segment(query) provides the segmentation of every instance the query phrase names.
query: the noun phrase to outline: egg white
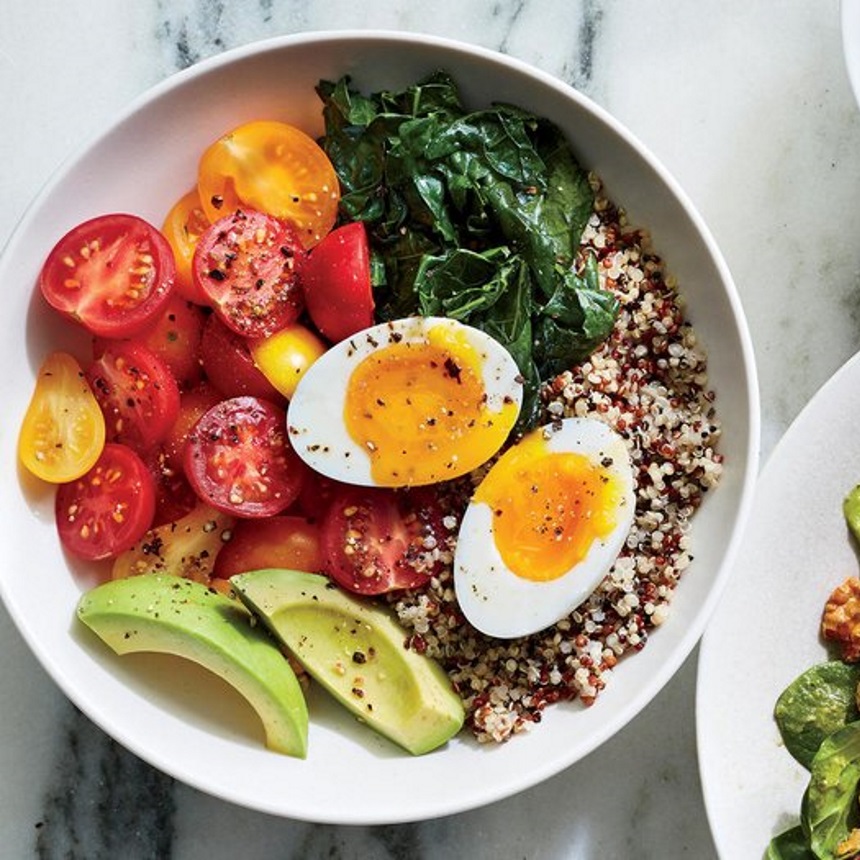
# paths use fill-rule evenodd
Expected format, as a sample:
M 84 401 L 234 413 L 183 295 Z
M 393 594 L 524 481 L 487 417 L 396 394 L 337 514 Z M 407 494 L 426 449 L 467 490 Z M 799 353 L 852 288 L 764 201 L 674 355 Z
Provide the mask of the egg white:
M 515 402 L 518 411 L 522 401 L 522 382 L 518 367 L 509 352 L 493 338 L 479 330 L 449 318 L 414 316 L 377 325 L 357 333 L 348 339 L 336 344 L 312 364 L 301 379 L 288 406 L 287 422 L 290 440 L 296 452 L 311 468 L 325 476 L 344 482 L 364 486 L 378 486 L 372 474 L 372 461 L 369 451 L 350 436 L 345 425 L 344 410 L 350 377 L 357 365 L 377 350 L 395 343 L 427 343 L 429 331 L 439 326 L 457 330 L 481 357 L 482 373 L 487 408 L 494 413 L 501 412 L 506 403 Z
M 539 582 L 525 579 L 512 572 L 501 557 L 493 536 L 493 512 L 487 503 L 471 501 L 465 513 L 459 531 L 454 563 L 455 592 L 462 611 L 471 624 L 485 634 L 500 638 L 515 638 L 543 630 L 568 615 L 591 594 L 611 568 L 626 541 L 635 514 L 635 485 L 629 453 L 625 441 L 604 422 L 588 418 L 569 418 L 557 424 L 542 428 L 549 452 L 572 452 L 584 455 L 596 464 L 612 462 L 607 469 L 619 483 L 621 494 L 616 511 L 616 525 L 607 537 L 595 539 L 586 556 L 563 575 L 551 581 Z

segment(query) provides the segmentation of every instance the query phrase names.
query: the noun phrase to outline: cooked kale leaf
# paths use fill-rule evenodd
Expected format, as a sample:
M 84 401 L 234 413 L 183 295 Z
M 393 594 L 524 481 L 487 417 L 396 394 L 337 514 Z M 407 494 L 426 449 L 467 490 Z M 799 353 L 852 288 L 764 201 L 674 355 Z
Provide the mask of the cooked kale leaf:
M 617 315 L 617 300 L 599 286 L 596 263 L 592 258 L 578 272 L 574 269 L 582 233 L 593 208 L 593 191 L 560 130 L 553 124 L 509 104 L 468 112 L 451 77 L 440 71 L 398 93 L 385 91 L 366 96 L 350 88 L 349 77 L 318 84 L 326 129 L 322 144 L 335 167 L 342 185 L 341 214 L 343 220 L 364 220 L 371 240 L 376 309 L 382 320 L 418 313 L 450 316 L 490 333 L 511 352 L 527 385 L 519 430 L 532 426 L 538 417 L 538 384 L 581 361 L 608 336 Z

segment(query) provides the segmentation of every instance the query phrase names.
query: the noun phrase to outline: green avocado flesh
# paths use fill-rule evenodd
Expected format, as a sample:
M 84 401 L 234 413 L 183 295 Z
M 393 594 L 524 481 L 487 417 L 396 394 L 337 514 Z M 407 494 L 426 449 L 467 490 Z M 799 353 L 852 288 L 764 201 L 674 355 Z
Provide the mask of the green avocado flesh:
M 463 705 L 441 667 L 432 660 L 404 647 L 405 631 L 385 608 L 373 605 L 336 588 L 325 576 L 283 569 L 267 569 L 236 575 L 230 581 L 242 600 L 259 616 L 319 684 L 363 722 L 416 756 L 443 745 L 461 729 L 465 716 Z
M 271 750 L 304 759 L 307 752 L 308 712 L 302 689 L 288 661 L 265 630 L 253 627 L 249 613 L 242 604 L 193 581 L 169 575 L 141 575 L 107 582 L 82 595 L 77 608 L 77 617 L 118 654 L 152 652 L 173 654 L 196 662 L 227 681 L 252 704 L 264 725 L 267 745 Z

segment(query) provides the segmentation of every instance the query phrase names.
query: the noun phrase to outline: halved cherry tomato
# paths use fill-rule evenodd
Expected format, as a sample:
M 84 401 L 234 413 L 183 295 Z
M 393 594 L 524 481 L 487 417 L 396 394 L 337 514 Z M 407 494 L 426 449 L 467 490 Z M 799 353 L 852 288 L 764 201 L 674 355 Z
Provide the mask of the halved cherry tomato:
M 258 517 L 269 516 L 282 512 L 298 497 L 305 474 L 305 467 L 291 447 L 287 436 L 285 411 L 273 403 L 253 397 L 238 397 L 223 401 L 205 413 L 194 428 L 185 447 L 185 473 L 200 498 L 214 507 L 239 517 Z
M 116 579 L 148 574 L 164 574 L 191 579 L 209 585 L 215 560 L 227 542 L 235 521 L 231 516 L 199 502 L 175 522 L 164 523 L 147 530 L 139 541 L 115 558 L 111 571 L 111 578 Z
M 371 288 L 370 257 L 366 230 L 363 222 L 354 222 L 331 231 L 309 254 L 301 269 L 300 277 L 304 290 L 307 309 L 315 326 L 332 342 L 338 342 L 373 324 L 374 301 Z
M 20 430 L 18 445 L 19 458 L 27 469 L 42 480 L 59 483 L 71 481 L 87 472 L 95 464 L 105 444 L 105 423 L 103 414 L 79 363 L 72 355 L 56 351 L 46 358 L 39 370 L 34 391 Z
M 87 560 L 96 560 L 114 556 L 127 549 L 142 537 L 151 524 L 155 508 L 155 488 L 153 476 L 140 457 L 127 446 L 108 443 L 93 468 L 80 478 L 58 487 L 55 503 L 57 529 L 62 544 L 71 553 Z
M 39 277 L 40 290 L 49 304 L 96 335 L 108 337 L 131 337 L 152 321 L 163 308 L 173 289 L 175 277 L 175 263 L 169 244 L 156 228 L 139 217 L 126 214 L 112 214 L 97 217 L 80 224 L 63 236 L 48 255 Z
M 305 255 L 293 226 L 270 215 L 252 210 L 238 210 L 230 215 L 212 224 L 200 238 L 193 262 L 193 273 L 196 284 L 227 326 L 244 337 L 265 337 L 296 320 L 305 306 L 297 270 Z
M 168 368 L 150 349 L 134 341 L 105 341 L 103 353 L 87 368 L 86 375 L 105 417 L 108 441 L 125 443 L 139 452 L 145 452 L 164 439 L 178 415 L 180 399 L 179 389 Z
M 212 222 L 240 207 L 253 208 L 296 224 L 306 248 L 315 245 L 333 226 L 337 213 L 340 191 L 337 175 L 327 155 L 313 139 L 296 127 L 278 121 L 260 120 L 243 124 L 214 142 L 203 154 L 199 162 L 198 185 L 202 207 Z
M 248 395 L 279 402 L 284 401 L 282 396 L 255 364 L 249 348 L 248 341 L 226 327 L 217 315 L 211 314 L 205 324 L 200 347 L 200 356 L 203 369 L 209 381 L 226 397 Z
M 163 442 L 163 451 L 166 467 L 184 475 L 184 451 L 189 435 L 201 417 L 225 398 L 222 394 L 209 384 L 205 382 L 181 394 L 178 414 Z
M 329 506 L 342 487 L 347 485 L 311 471 L 310 477 L 304 481 L 301 492 L 292 511 L 320 524 Z
M 175 468 L 168 458 L 163 448 L 157 447 L 142 457 L 154 478 L 156 491 L 156 506 L 152 524 L 153 527 L 176 521 L 190 512 L 198 503 L 198 497 L 187 480 L 182 469 Z
M 135 342 L 141 343 L 157 355 L 170 371 L 179 386 L 184 389 L 196 383 L 201 378 L 200 344 L 207 315 L 203 308 L 174 293 L 163 310 L 156 319 L 134 338 Z M 96 339 L 93 352 L 98 355 L 107 348 L 106 339 Z
M 395 590 L 422 587 L 439 568 L 437 549 L 443 549 L 448 536 L 431 493 L 345 486 L 334 497 L 322 522 L 322 542 L 326 573 L 336 582 L 347 590 L 362 594 L 379 594 Z
M 268 518 L 238 521 L 233 529 L 231 539 L 223 546 L 215 560 L 213 576 L 226 579 L 238 573 L 267 568 L 284 568 L 318 573 L 323 567 L 319 526 L 302 517 L 282 515 Z
M 192 265 L 193 257 L 199 238 L 211 222 L 203 210 L 196 186 L 180 198 L 169 211 L 162 227 L 162 232 L 173 250 L 176 266 L 176 291 L 183 297 L 198 304 L 206 304 L 206 297 L 197 287 L 192 276 Z
M 292 397 L 300 379 L 311 365 L 325 352 L 327 347 L 315 333 L 305 326 L 295 323 L 276 332 L 267 338 L 251 341 L 249 345 L 252 357 L 256 365 L 277 390 L 288 399 Z

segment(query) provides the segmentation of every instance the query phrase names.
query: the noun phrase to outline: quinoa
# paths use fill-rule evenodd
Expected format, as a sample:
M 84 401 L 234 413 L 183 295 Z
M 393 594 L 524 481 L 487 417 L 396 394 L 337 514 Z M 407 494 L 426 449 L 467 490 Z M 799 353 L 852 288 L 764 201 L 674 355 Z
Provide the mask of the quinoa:
M 610 337 L 586 361 L 542 385 L 542 424 L 570 416 L 600 418 L 616 430 L 628 445 L 636 483 L 636 514 L 626 544 L 609 573 L 590 597 L 571 614 L 542 632 L 510 640 L 495 639 L 478 632 L 465 620 L 455 598 L 452 565 L 456 526 L 464 506 L 452 500 L 445 520 L 452 536 L 447 546 L 434 548 L 434 557 L 443 563 L 425 590 L 394 593 L 389 598 L 409 637 L 409 646 L 440 661 L 465 704 L 469 729 L 480 742 L 502 742 L 540 722 L 543 709 L 552 702 L 576 700 L 587 706 L 593 705 L 620 659 L 645 647 L 651 633 L 668 618 L 676 586 L 693 559 L 689 547 L 690 520 L 708 491 L 719 483 L 723 457 L 718 451 L 720 428 L 708 383 L 706 357 L 687 318 L 678 289 L 644 231 L 629 226 L 625 214 L 604 196 L 598 178 L 590 177 L 596 194 L 594 211 L 583 234 L 580 264 L 586 253 L 597 254 L 602 285 L 616 295 L 621 309 Z M 450 497 L 466 499 L 481 475 L 474 475 Z

